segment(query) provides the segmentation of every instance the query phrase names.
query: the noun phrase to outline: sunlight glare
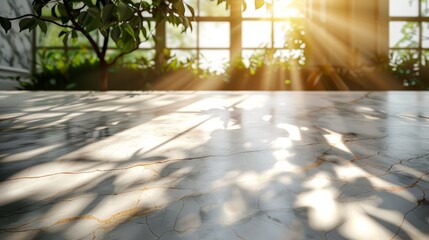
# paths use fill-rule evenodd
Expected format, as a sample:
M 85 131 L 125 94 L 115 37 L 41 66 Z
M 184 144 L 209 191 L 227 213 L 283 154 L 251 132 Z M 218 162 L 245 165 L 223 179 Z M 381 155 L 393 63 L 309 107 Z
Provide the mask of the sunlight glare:
M 318 230 L 329 230 L 331 229 L 340 223 L 342 216 L 342 211 L 341 207 L 335 200 L 338 194 L 338 190 L 331 188 L 324 189 L 319 189 L 303 193 L 297 197 L 296 205 L 300 207 L 309 207 L 309 222 L 312 227 Z
M 281 124 L 277 124 L 277 128 L 283 129 L 287 131 L 289 133 L 289 137 L 291 140 L 298 141 L 302 140 L 301 134 L 299 128 L 295 126 L 290 124 L 280 123 Z
M 329 145 L 345 152 L 348 153 L 352 154 L 351 150 L 345 145 L 342 139 L 342 137 L 343 135 L 330 130 L 325 128 L 322 129 L 326 131 L 330 134 L 323 134 L 324 137 L 327 141 Z

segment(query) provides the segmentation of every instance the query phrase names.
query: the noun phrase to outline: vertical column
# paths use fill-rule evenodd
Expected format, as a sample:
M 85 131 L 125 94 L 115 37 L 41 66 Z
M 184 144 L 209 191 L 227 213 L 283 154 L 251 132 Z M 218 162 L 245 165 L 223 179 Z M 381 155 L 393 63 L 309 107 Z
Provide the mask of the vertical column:
M 231 63 L 233 63 L 238 59 L 241 57 L 242 45 L 242 14 L 241 16 L 242 10 L 242 1 L 240 0 L 233 0 L 231 1 L 231 5 L 230 28 L 230 59 Z
M 388 3 L 388 0 L 380 0 L 376 1 L 370 0 L 353 0 L 352 3 L 352 29 L 351 27 L 352 48 L 355 55 L 355 64 L 359 65 L 366 64 L 371 64 L 372 59 L 373 59 L 382 52 L 388 53 L 388 5 L 379 5 L 383 2 Z
M 387 58 L 389 57 L 389 0 L 378 0 L 377 3 L 377 13 L 376 17 L 377 25 L 377 30 L 376 51 L 378 55 L 379 56 Z
M 165 57 L 164 50 L 166 47 L 166 22 L 164 21 L 159 23 L 156 29 L 155 38 L 155 52 L 156 50 L 155 57 L 155 67 L 159 70 L 161 66 L 165 64 Z

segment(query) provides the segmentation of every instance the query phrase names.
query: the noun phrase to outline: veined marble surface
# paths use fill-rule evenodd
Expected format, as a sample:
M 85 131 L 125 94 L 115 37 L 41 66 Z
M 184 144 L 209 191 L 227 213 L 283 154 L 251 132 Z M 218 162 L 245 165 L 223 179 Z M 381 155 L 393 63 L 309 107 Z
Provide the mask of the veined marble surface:
M 126 92 L 91 93 L 86 92 L 0 92 L 0 239 L 232 239 L 429 239 L 429 93 L 422 92 Z

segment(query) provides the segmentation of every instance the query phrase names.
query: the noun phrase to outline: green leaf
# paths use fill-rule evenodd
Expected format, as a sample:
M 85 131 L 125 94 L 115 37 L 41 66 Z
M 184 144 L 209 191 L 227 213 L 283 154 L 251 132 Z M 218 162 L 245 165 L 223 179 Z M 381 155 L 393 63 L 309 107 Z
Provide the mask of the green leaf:
M 96 13 L 92 12 L 88 12 L 84 11 L 85 12 L 81 12 L 78 17 L 78 22 L 89 32 L 94 30 L 100 27 L 101 23 L 101 21 L 99 17 L 98 16 L 94 17 Z
M 110 3 L 105 6 L 104 7 L 102 11 L 102 21 L 104 24 L 108 23 L 111 18 L 114 14 L 115 9 L 115 5 Z
M 118 13 L 119 21 L 124 21 L 129 19 L 133 17 L 133 12 L 131 8 L 126 4 L 122 2 L 119 2 L 118 7 Z
M 142 9 L 145 10 L 149 10 L 151 5 L 147 2 L 146 1 L 142 1 L 141 4 L 140 3 Z
M 192 17 L 195 17 L 195 11 L 193 7 L 186 3 L 185 3 L 188 9 L 190 10 Z
M 68 19 L 68 16 L 65 5 L 61 3 L 59 3 L 58 6 L 58 10 L 60 14 L 62 17 L 67 17 Z
M 121 30 L 120 29 L 118 26 L 114 26 L 116 27 L 113 27 L 111 33 L 111 37 L 117 45 L 119 39 L 120 39 Z
M 11 23 L 8 19 L 1 17 L 0 18 L 0 23 L 1 27 L 5 30 L 6 34 L 11 28 Z
M 22 19 L 19 23 L 20 28 L 20 32 L 25 31 L 23 30 L 29 29 L 30 32 L 32 30 L 37 26 L 37 22 L 35 18 L 24 18 L 26 19 Z
M 35 13 L 39 16 L 41 15 L 43 7 L 44 7 L 45 3 L 41 2 L 36 2 L 36 0 L 33 4 L 33 9 Z
M 53 5 L 51 9 L 51 15 L 56 18 L 58 18 L 58 16 L 56 12 L 56 6 L 58 5 Z
M 95 5 L 93 3 L 92 0 L 81 0 L 86 6 L 89 6 L 90 7 Z
M 185 13 L 185 9 L 184 5 L 182 1 L 177 1 L 173 3 L 173 8 L 176 9 L 176 10 L 180 16 L 183 16 Z
M 68 40 L 70 33 L 71 32 L 67 32 L 64 36 L 63 41 L 63 43 L 66 47 L 68 44 Z
M 77 32 L 74 30 L 72 30 L 71 33 L 72 42 L 75 43 L 77 42 L 78 38 Z
M 68 31 L 61 31 L 58 36 L 59 37 L 63 36 L 63 35 L 68 33 Z
M 247 4 L 245 0 L 242 0 L 243 11 L 245 11 L 247 8 Z
M 46 34 L 47 30 L 47 26 L 45 22 L 41 20 L 38 19 L 36 20 L 39 27 L 44 34 Z
M 125 24 L 122 24 L 122 29 L 135 39 L 135 34 L 133 29 L 131 25 L 127 23 L 123 23 Z
M 255 0 L 255 9 L 258 9 L 262 7 L 265 3 L 265 1 L 263 0 Z
M 141 30 L 141 31 L 143 35 L 146 40 L 148 39 L 148 36 L 146 28 L 142 27 Z
M 99 9 L 95 7 L 90 7 L 92 8 L 89 8 L 87 12 L 88 12 L 89 16 L 90 16 L 95 19 L 99 19 L 100 17 L 100 13 Z

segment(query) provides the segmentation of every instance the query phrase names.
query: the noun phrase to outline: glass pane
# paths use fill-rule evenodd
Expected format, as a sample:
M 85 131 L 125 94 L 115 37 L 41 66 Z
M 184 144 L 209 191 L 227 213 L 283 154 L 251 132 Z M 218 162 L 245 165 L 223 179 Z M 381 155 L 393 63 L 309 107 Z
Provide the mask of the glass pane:
M 58 68 L 57 64 L 59 63 L 65 66 L 66 61 L 65 60 L 66 55 L 65 54 L 64 50 L 54 50 L 38 49 L 36 57 L 36 62 L 38 63 L 37 67 L 39 67 L 43 66 L 48 68 Z
M 419 68 L 419 55 L 418 51 L 412 50 L 394 50 L 390 52 L 390 64 L 394 73 L 396 77 L 403 81 L 403 86 L 411 86 L 416 85 L 416 83 L 419 73 L 418 74 Z
M 426 67 L 429 67 L 429 50 L 425 50 L 421 52 L 422 55 L 421 64 Z
M 153 50 L 137 50 L 133 52 L 124 56 L 124 62 L 129 64 L 133 64 L 137 67 L 143 67 L 152 66 L 154 65 L 155 51 Z
M 414 50 L 392 50 L 390 51 L 390 55 L 391 63 L 395 66 L 402 65 L 402 67 L 409 66 L 418 66 L 418 64 L 419 60 L 418 51 Z
M 400 47 L 404 48 L 409 47 L 418 47 L 419 45 L 419 30 L 418 23 L 416 22 L 391 21 L 389 25 L 390 31 L 389 42 L 389 46 L 392 47 Z
M 390 16 L 418 16 L 418 5 L 420 0 L 390 0 L 389 8 L 389 12 Z
M 49 3 L 42 8 L 42 16 L 52 17 L 51 7 L 56 4 L 53 2 L 51 2 Z M 58 14 L 58 11 L 57 12 Z
M 200 47 L 221 47 L 228 48 L 230 45 L 230 33 L 229 23 L 227 22 L 200 22 L 200 36 L 199 41 Z
M 302 65 L 305 64 L 305 60 L 304 51 L 302 50 L 278 50 L 274 53 L 273 58 L 274 56 L 275 60 L 282 62 L 287 62 L 293 60 L 298 60 L 298 63 Z
M 139 48 L 154 48 L 155 46 L 155 41 L 153 36 L 155 36 L 156 32 L 155 26 L 156 26 L 155 22 L 152 22 L 150 26 L 149 26 L 145 24 L 146 28 L 147 34 L 149 37 L 149 39 L 145 41 L 144 41 L 145 39 L 142 33 L 140 33 L 140 38 L 143 42 L 139 45 Z
M 271 13 L 269 9 L 265 5 L 262 7 L 258 9 L 255 9 L 255 4 L 254 0 L 245 0 L 247 7 L 245 11 L 242 14 L 243 17 L 252 17 L 263 18 L 267 18 L 271 17 Z
M 213 16 L 217 17 L 224 16 L 228 16 L 230 15 L 230 11 L 228 7 L 228 9 L 226 9 L 226 2 L 224 2 L 219 5 L 218 6 L 217 1 L 201 0 L 200 1 L 200 7 L 199 16 Z
M 170 24 L 167 24 L 166 29 L 166 44 L 168 48 L 192 47 L 197 47 L 197 37 L 195 29 L 196 27 L 196 23 L 192 22 L 194 28 L 193 32 L 189 27 L 186 32 L 181 32 L 184 30 L 180 27 L 176 27 Z
M 422 16 L 429 16 L 429 2 L 426 0 L 422 1 L 421 2 L 421 12 Z
M 304 14 L 306 1 L 298 0 L 274 0 L 273 10 L 274 12 L 274 17 L 304 17 Z
M 242 54 L 243 61 L 246 66 L 246 67 L 254 69 L 263 65 L 265 62 L 266 51 L 264 50 L 244 50 L 243 49 Z
M 288 45 L 288 37 L 289 33 L 292 29 L 290 22 L 275 22 L 274 25 L 274 47 L 280 48 L 287 47 Z
M 58 37 L 62 29 L 63 28 L 58 27 L 53 24 L 48 24 L 48 29 L 46 34 L 44 34 L 39 31 L 37 31 L 38 33 L 38 46 L 41 47 L 54 47 L 63 46 L 63 42 L 62 38 Z
M 170 50 L 171 60 L 176 59 L 181 62 L 184 63 L 192 63 L 194 67 L 197 67 L 193 64 L 196 62 L 197 51 L 195 50 Z
M 64 46 L 63 41 L 63 36 L 59 38 L 59 35 L 63 29 L 53 24 L 48 24 L 47 33 L 45 34 L 38 31 L 38 46 L 41 47 L 55 47 Z M 76 42 L 72 42 L 71 36 L 69 37 L 68 46 L 72 46 L 77 47 L 85 46 L 89 47 L 90 45 L 89 41 L 88 41 L 84 35 L 78 32 L 77 31 L 78 38 Z M 96 31 L 90 33 L 90 34 L 95 41 L 97 41 L 97 35 Z
M 155 27 L 155 22 L 152 22 L 150 26 L 147 25 L 147 21 L 146 23 L 145 21 L 144 26 L 146 26 L 147 34 L 151 36 L 148 40 L 145 41 L 145 39 L 142 33 L 140 33 L 140 38 L 143 42 L 139 45 L 139 48 L 154 48 L 155 46 L 155 41 L 153 37 L 154 36 L 156 32 Z M 115 42 L 110 38 L 108 46 L 110 47 L 108 48 L 115 48 L 117 47 Z M 103 40 L 103 39 L 101 36 L 99 43 L 101 47 Z
M 153 38 L 151 38 L 148 40 L 140 43 L 139 48 L 154 48 L 155 46 L 155 42 Z
M 422 25 L 422 47 L 425 48 L 429 48 L 429 22 L 423 22 Z
M 74 66 L 78 66 L 83 64 L 90 65 L 95 64 L 98 60 L 96 54 L 92 51 L 87 49 L 75 50 L 69 50 L 67 53 L 63 50 L 56 50 L 38 49 L 37 54 L 37 61 L 38 65 L 42 66 L 42 65 L 52 71 L 58 70 L 59 72 L 63 68 L 70 64 Z
M 274 47 L 279 48 L 292 48 L 297 49 L 299 48 L 304 49 L 305 47 L 304 36 L 305 38 L 305 30 L 303 22 L 298 20 L 291 20 L 293 21 L 277 22 L 274 23 Z
M 244 48 L 268 47 L 271 47 L 271 22 L 269 21 L 243 21 L 242 28 L 243 34 L 242 39 Z
M 184 2 L 191 6 L 194 10 L 196 17 L 198 14 L 198 10 L 197 1 L 199 0 L 184 0 Z M 185 6 L 185 16 L 192 16 L 191 11 L 189 10 L 187 6 Z
M 212 72 L 219 73 L 224 73 L 226 64 L 229 62 L 229 51 L 227 50 L 204 50 L 200 51 L 200 68 L 203 69 L 208 70 Z

